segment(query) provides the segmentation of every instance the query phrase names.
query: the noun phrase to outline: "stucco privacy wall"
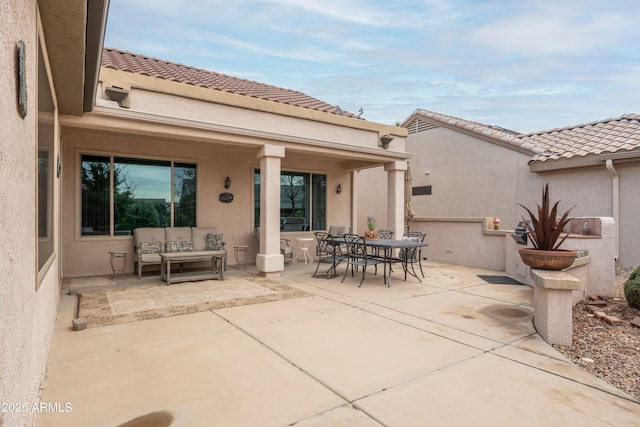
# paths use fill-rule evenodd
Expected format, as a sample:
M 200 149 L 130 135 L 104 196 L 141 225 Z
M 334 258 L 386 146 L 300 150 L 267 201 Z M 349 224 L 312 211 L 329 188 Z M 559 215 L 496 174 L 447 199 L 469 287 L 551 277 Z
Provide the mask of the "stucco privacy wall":
M 601 167 L 540 173 L 536 174 L 544 182 L 550 182 L 552 200 L 561 200 L 560 209 L 567 209 L 575 204 L 576 206 L 570 215 L 575 217 L 590 216 L 615 217 L 614 202 L 613 179 L 603 163 Z M 638 212 L 640 212 L 640 189 L 637 184 L 640 180 L 640 168 L 638 163 L 613 163 L 619 176 L 619 216 L 617 225 L 619 229 L 618 252 L 618 264 L 627 267 L 634 268 L 640 265 L 640 247 L 637 243 L 637 237 L 640 233 L 640 221 L 638 221 Z M 537 197 L 530 197 L 531 202 L 521 201 L 528 206 L 532 202 L 540 199 L 539 190 Z
M 64 186 L 64 267 L 65 277 L 86 276 L 111 273 L 107 251 L 126 250 L 133 254 L 133 240 L 132 236 L 96 237 L 80 236 L 79 187 L 80 154 L 85 153 L 100 153 L 121 156 L 137 156 L 197 163 L 197 220 L 199 226 L 214 226 L 223 233 L 229 255 L 229 263 L 234 264 L 233 245 L 249 245 L 252 262 L 258 251 L 258 243 L 253 231 L 254 194 L 253 177 L 254 169 L 259 167 L 258 147 L 233 147 L 225 144 L 195 143 L 167 140 L 163 138 L 118 136 L 111 133 L 75 129 L 64 131 L 63 136 L 65 146 L 64 163 L 65 167 Z M 315 157 L 291 154 L 282 159 L 282 170 L 298 170 L 327 175 L 327 224 L 350 222 L 351 173 L 342 169 L 339 161 L 323 158 L 321 162 Z M 223 203 L 218 200 L 219 194 L 228 190 L 235 195 L 232 203 Z M 224 190 L 224 181 L 227 176 L 231 178 L 231 188 Z M 282 233 L 283 237 L 293 237 L 301 233 Z M 133 272 L 133 265 L 131 257 L 127 271 Z M 343 189 L 338 195 L 335 188 L 340 183 Z
M 503 228 L 515 227 L 520 218 L 520 212 L 515 202 L 524 193 L 540 188 L 537 178 L 529 173 L 527 162 L 531 159 L 528 154 L 446 128 L 441 127 L 407 136 L 406 151 L 414 156 L 409 161 L 413 177 L 412 187 L 431 186 L 431 195 L 414 195 L 412 199 L 417 217 L 436 218 L 472 218 L 496 216 L 501 218 Z M 379 205 L 385 201 L 383 195 L 373 190 L 386 182 L 380 168 L 359 172 L 359 181 L 373 184 L 360 186 L 361 211 L 383 218 L 386 217 Z
M 4 208 L 0 210 L 0 299 L 2 303 L 0 310 L 0 402 L 24 402 L 32 404 L 38 401 L 40 383 L 44 372 L 48 348 L 53 329 L 58 297 L 58 269 L 55 262 L 47 271 L 36 292 L 37 275 L 36 258 L 35 192 L 37 104 L 37 46 L 36 1 L 0 2 L 0 64 L 0 89 L 4 95 L 4 102 L 0 103 L 0 117 L 2 125 L 2 137 L 0 141 L 0 202 Z M 21 118 L 17 105 L 17 81 L 16 50 L 19 40 L 24 40 L 26 47 L 26 85 L 28 90 L 27 115 L 25 119 Z M 35 413 L 14 413 L 0 413 L 0 425 L 10 426 L 31 425 Z

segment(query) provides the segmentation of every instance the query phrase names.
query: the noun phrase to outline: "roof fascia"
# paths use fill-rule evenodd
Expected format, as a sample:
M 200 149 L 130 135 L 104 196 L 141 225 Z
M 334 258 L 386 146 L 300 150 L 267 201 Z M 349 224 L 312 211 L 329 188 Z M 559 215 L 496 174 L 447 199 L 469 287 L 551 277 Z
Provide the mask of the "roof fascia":
M 84 88 L 83 111 L 86 112 L 92 111 L 95 102 L 100 68 L 101 57 L 108 14 L 109 0 L 93 0 L 88 2 L 86 33 L 85 75 Z
M 551 159 L 543 161 L 537 160 L 531 160 L 529 163 L 529 168 L 530 172 L 539 173 L 571 169 L 585 168 L 589 167 L 600 166 L 604 164 L 604 160 L 596 156 L 586 156 L 584 157 L 579 157 L 565 158 L 554 160 Z

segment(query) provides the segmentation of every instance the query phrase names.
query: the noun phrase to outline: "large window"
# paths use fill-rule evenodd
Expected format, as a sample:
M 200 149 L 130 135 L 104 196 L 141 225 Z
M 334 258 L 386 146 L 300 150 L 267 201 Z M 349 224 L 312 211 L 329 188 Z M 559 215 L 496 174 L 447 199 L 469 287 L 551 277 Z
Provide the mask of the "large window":
M 282 171 L 280 179 L 280 219 L 281 231 L 299 231 L 322 230 L 326 229 L 326 175 L 315 174 L 300 172 L 294 172 Z M 255 227 L 259 226 L 260 216 L 260 171 L 256 169 L 254 173 L 255 199 L 255 209 L 254 213 Z
M 135 227 L 147 227 L 196 226 L 196 165 L 167 161 L 92 155 L 83 155 L 81 163 L 82 198 L 82 235 L 130 235 Z

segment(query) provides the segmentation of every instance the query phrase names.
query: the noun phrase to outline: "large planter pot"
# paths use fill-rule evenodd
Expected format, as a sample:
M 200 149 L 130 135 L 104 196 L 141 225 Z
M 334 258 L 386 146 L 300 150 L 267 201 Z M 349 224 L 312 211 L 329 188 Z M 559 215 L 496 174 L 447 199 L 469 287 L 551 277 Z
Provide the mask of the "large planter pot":
M 365 230 L 364 233 L 364 239 L 367 240 L 374 240 L 378 239 L 378 234 L 377 230 Z
M 577 252 L 572 250 L 558 250 L 550 251 L 531 248 L 520 248 L 519 251 L 521 259 L 524 263 L 532 268 L 547 270 L 561 270 L 570 267 L 577 256 Z

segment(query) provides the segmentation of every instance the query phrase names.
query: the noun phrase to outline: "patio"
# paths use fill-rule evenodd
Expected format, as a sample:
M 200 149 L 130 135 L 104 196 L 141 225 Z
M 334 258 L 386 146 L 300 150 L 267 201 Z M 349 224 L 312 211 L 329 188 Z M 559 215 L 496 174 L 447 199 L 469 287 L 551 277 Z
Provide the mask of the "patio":
M 352 426 L 463 425 L 634 425 L 640 415 L 639 403 L 567 361 L 541 339 L 532 326 L 532 289 L 522 285 L 489 283 L 478 275 L 499 276 L 504 273 L 428 262 L 422 285 L 412 278 L 405 282 L 397 270 L 388 289 L 380 275 L 369 274 L 359 289 L 359 278 L 311 278 L 315 264 L 287 264 L 280 282 L 300 291 L 298 297 L 100 327 L 74 332 L 71 327 L 76 297 L 62 297 L 42 394 L 42 402 L 70 403 L 71 411 L 39 413 L 36 426 L 92 426 L 141 425 L 144 420 L 158 426 L 230 425 L 297 426 L 346 425 Z M 254 265 L 245 270 L 229 269 L 229 278 L 251 277 Z M 128 275 L 126 281 L 137 285 L 137 279 Z

